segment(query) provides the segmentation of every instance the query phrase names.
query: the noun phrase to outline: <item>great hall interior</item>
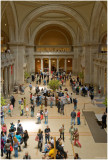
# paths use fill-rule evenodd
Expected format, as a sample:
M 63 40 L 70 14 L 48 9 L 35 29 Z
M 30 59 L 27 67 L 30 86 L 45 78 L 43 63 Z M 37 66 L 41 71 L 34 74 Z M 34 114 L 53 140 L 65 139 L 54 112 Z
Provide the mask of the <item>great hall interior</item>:
M 101 97 L 107 97 L 107 1 L 37 1 L 1 1 L 1 95 L 5 98 L 7 103 L 8 103 L 10 95 L 14 94 L 13 90 L 15 86 L 25 85 L 25 95 L 29 100 L 29 83 L 25 83 L 25 73 L 31 74 L 35 74 L 43 72 L 47 72 L 51 76 L 53 72 L 61 72 L 65 71 L 66 74 L 72 73 L 72 76 L 76 77 L 82 74 L 83 76 L 83 84 L 87 86 L 90 84 L 94 86 L 94 92 L 97 97 L 99 93 L 99 88 L 101 91 Z M 74 154 L 73 149 L 80 154 L 81 159 L 85 158 L 89 158 L 93 159 L 98 158 L 106 158 L 107 153 L 106 148 L 107 143 L 96 143 L 93 141 L 91 131 L 87 125 L 84 125 L 84 116 L 83 116 L 80 130 L 85 133 L 81 133 L 81 141 L 83 145 L 81 149 L 73 147 L 69 141 L 69 136 L 67 135 L 68 140 L 66 140 L 64 146 L 69 152 L 68 158 L 72 159 Z M 60 119 L 60 116 L 56 114 L 56 108 L 52 114 L 51 108 L 48 108 L 51 119 L 48 125 L 49 125 L 53 132 L 58 135 L 59 131 L 56 131 L 56 124 L 58 129 L 59 128 L 57 119 L 52 120 L 54 116 L 58 116 L 59 121 L 64 121 L 59 124 L 65 123 L 65 127 L 70 124 L 69 118 L 70 114 L 73 109 L 68 109 L 69 105 L 67 104 L 66 113 L 66 117 Z M 18 104 L 18 100 L 23 96 L 19 94 L 15 94 L 14 97 L 16 97 L 16 107 L 13 112 L 13 116 L 5 119 L 5 123 L 9 126 L 11 122 L 17 123 L 17 121 L 21 117 L 16 113 L 19 111 Z M 32 146 L 33 137 L 33 133 L 38 131 L 39 127 L 35 130 L 34 126 L 34 132 L 30 131 L 31 136 L 29 136 L 29 147 L 28 151 L 32 158 L 35 159 L 42 158 L 42 155 L 35 149 L 30 150 L 30 145 Z M 72 94 L 78 98 L 78 106 L 83 108 L 83 103 L 89 103 L 89 97 L 84 97 L 86 98 Z M 95 107 L 91 104 L 92 105 L 87 107 L 96 113 L 103 114 L 105 108 Z M 18 159 L 20 159 L 24 156 L 25 152 L 24 150 L 23 153 L 20 152 Z M 24 125 L 28 120 L 32 125 L 31 119 L 24 119 Z M 72 90 L 69 84 L 67 82 L 70 92 Z M 41 128 L 46 126 L 42 124 Z M 105 149 L 102 152 L 102 146 Z M 35 82 L 31 84 L 35 86 Z M 90 146 L 86 143 L 90 142 Z M 21 118 L 22 123 L 24 118 Z M 52 129 L 53 127 L 54 124 L 55 129 Z M 68 148 L 69 144 L 71 146 Z M 68 132 L 68 129 L 65 130 Z M 88 150 L 85 148 L 88 147 Z

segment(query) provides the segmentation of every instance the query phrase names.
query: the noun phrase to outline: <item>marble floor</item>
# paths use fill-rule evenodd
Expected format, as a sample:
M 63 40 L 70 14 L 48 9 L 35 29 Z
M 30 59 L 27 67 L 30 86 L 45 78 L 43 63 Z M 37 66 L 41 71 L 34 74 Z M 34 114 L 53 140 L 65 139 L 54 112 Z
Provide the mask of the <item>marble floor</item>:
M 48 108 L 49 115 L 48 120 L 49 118 L 48 124 L 51 130 L 51 136 L 56 137 L 56 140 L 59 136 L 59 130 L 62 124 L 64 124 L 65 128 L 65 142 L 63 142 L 65 151 L 68 151 L 68 159 L 73 159 L 74 155 L 74 153 L 78 153 L 81 159 L 107 159 L 107 143 L 95 143 L 89 128 L 82 113 L 82 110 L 84 106 L 84 103 L 86 103 L 85 111 L 93 111 L 98 114 L 102 114 L 105 110 L 105 108 L 97 107 L 96 103 L 95 105 L 91 104 L 90 98 L 88 97 L 82 97 L 81 95 L 77 95 L 73 93 L 73 97 L 78 99 L 78 108 L 80 109 L 81 113 L 81 125 L 79 126 L 76 125 L 75 127 L 78 127 L 79 132 L 80 136 L 80 142 L 82 146 L 82 148 L 80 148 L 71 144 L 70 139 L 69 131 L 71 120 L 70 114 L 73 109 L 73 104 L 74 103 L 65 105 L 65 115 L 60 115 L 57 111 L 57 107 L 55 106 L 51 109 L 49 105 Z M 31 156 L 32 159 L 41 159 L 43 155 L 43 153 L 39 152 L 37 148 L 37 143 L 35 140 L 36 135 L 39 128 L 41 128 L 44 132 L 44 130 L 46 126 L 43 119 L 41 124 L 36 124 L 36 115 L 38 108 L 37 106 L 35 109 L 35 114 L 34 118 L 23 116 L 22 118 L 20 115 L 20 111 L 18 102 L 20 98 L 25 97 L 26 97 L 28 105 L 29 104 L 30 104 L 29 100 L 30 94 L 28 84 L 25 84 L 26 88 L 25 89 L 25 93 L 24 95 L 18 94 L 14 94 L 16 100 L 15 107 L 13 111 L 13 115 L 12 117 L 6 116 L 5 121 L 9 131 L 10 125 L 11 121 L 12 122 L 16 125 L 19 118 L 21 121 L 21 123 L 24 129 L 27 129 L 29 133 L 28 147 L 26 149 L 22 147 L 22 151 L 18 153 L 19 155 L 17 159 L 22 159 L 26 151 L 28 151 Z M 69 90 L 69 93 L 73 92 L 72 91 L 72 90 L 69 84 L 68 80 L 63 88 L 66 86 Z M 12 153 L 12 158 L 15 159 L 14 156 L 14 150 Z M 33 86 L 33 92 L 34 94 L 35 89 Z M 35 86 L 35 82 L 33 82 L 32 85 Z M 44 148 L 44 142 L 43 144 L 43 150 Z M 3 158 L 5 159 L 5 154 Z M 9 101 L 7 98 L 7 102 Z

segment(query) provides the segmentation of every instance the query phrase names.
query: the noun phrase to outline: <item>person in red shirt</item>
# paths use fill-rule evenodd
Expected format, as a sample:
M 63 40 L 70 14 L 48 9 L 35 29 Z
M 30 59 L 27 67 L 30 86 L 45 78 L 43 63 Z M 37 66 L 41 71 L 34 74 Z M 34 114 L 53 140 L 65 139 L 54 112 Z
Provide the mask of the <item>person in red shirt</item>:
M 80 125 L 80 110 L 78 108 L 77 117 L 77 125 Z

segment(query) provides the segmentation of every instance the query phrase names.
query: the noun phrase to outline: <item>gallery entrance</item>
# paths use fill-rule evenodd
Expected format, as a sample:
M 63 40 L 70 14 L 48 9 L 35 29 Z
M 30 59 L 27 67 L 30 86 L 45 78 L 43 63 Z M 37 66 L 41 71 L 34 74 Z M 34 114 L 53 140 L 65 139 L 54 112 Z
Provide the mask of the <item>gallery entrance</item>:
M 51 70 L 52 72 L 56 72 L 57 68 L 57 59 L 51 59 Z
M 68 59 L 67 60 L 67 73 L 71 73 L 70 72 L 72 73 L 72 59 L 70 58 Z
M 49 59 L 48 58 L 44 58 L 43 61 L 43 72 L 48 72 L 49 70 Z
M 36 58 L 35 61 L 35 73 L 38 73 L 36 72 L 40 73 L 41 67 L 41 60 L 38 58 Z

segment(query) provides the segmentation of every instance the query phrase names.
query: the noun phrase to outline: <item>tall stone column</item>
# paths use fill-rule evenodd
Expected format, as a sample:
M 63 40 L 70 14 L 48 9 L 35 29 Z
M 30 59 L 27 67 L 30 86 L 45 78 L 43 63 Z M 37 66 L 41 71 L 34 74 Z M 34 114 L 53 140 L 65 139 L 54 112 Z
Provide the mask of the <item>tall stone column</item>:
M 30 73 L 34 72 L 35 74 L 35 64 L 34 51 L 34 47 L 32 46 L 28 46 L 30 47 L 27 47 L 29 58 L 29 62 L 27 64 L 28 68 Z
M 67 59 L 65 59 L 65 66 L 64 64 L 65 68 L 65 72 L 67 72 Z
M 14 78 L 15 76 L 14 83 L 19 84 L 23 84 L 24 82 L 24 60 L 25 52 L 25 48 L 24 44 L 20 44 L 18 43 L 14 44 L 10 43 L 10 49 L 13 54 L 15 58 L 15 64 L 14 62 L 15 66 L 14 68 L 15 70 L 15 74 Z
M 51 73 L 51 58 L 49 58 L 49 76 Z
M 4 93 L 6 98 L 8 95 L 8 87 L 7 74 L 7 67 L 5 67 L 5 74 L 4 81 L 5 91 L 6 92 Z
M 59 72 L 59 58 L 57 58 L 57 72 Z
M 41 58 L 41 69 L 43 73 L 43 58 Z
M 9 66 L 9 94 L 11 92 L 12 86 L 12 79 L 11 70 L 11 66 Z
M 98 66 L 94 64 L 94 85 L 95 93 L 99 92 L 98 91 L 98 83 L 97 85 L 98 79 L 97 80 L 98 76 Z
M 101 67 L 101 84 L 102 96 L 104 93 L 104 89 L 105 77 L 105 68 L 103 67 Z

